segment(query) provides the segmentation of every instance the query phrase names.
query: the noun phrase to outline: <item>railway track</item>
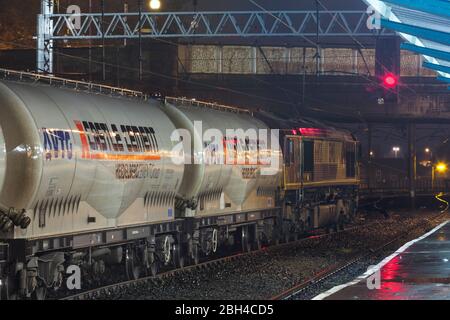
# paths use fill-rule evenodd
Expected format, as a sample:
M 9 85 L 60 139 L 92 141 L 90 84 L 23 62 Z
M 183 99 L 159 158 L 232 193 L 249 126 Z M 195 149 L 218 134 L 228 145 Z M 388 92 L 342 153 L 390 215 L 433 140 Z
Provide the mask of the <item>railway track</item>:
M 378 254 L 393 244 L 406 237 L 413 231 L 423 226 L 427 223 L 427 219 L 421 223 L 408 229 L 406 231 L 378 247 L 371 249 L 366 253 L 352 258 L 347 261 L 325 268 L 318 272 L 311 278 L 298 284 L 283 292 L 272 297 L 270 300 L 294 300 L 303 293 L 323 283 L 329 279 L 341 273 L 344 273 L 352 267 L 370 257 Z M 437 216 L 429 220 L 438 221 L 443 218 L 447 213 L 447 209 L 439 213 Z
M 216 267 L 247 256 L 255 254 L 262 251 L 270 252 L 287 246 L 294 245 L 312 238 L 318 239 L 327 237 L 341 233 L 346 233 L 365 227 L 381 223 L 377 220 L 366 223 L 360 225 L 352 226 L 336 232 L 328 233 L 324 230 L 319 234 L 310 235 L 295 241 L 279 244 L 244 253 L 240 253 L 203 262 L 196 265 L 186 266 L 183 268 L 175 269 L 153 276 L 144 277 L 134 280 L 125 281 L 88 290 L 72 295 L 65 297 L 59 299 L 62 300 L 85 300 L 106 298 L 111 295 L 119 293 L 125 289 L 130 288 L 136 288 L 142 286 L 150 285 L 156 281 L 165 279 L 180 274 L 187 274 L 195 270 L 205 270 L 212 267 Z

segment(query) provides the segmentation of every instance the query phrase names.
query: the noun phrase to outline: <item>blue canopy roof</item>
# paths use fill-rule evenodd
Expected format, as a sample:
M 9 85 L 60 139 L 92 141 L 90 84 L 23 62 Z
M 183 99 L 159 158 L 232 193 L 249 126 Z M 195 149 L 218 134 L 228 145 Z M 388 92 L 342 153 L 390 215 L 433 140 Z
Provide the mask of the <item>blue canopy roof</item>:
M 438 73 L 438 79 L 447 83 L 450 83 L 450 0 L 363 0 L 381 14 L 381 27 L 397 31 L 405 41 L 402 45 L 402 49 L 412 51 L 423 55 L 425 60 L 422 66 L 432 69 Z

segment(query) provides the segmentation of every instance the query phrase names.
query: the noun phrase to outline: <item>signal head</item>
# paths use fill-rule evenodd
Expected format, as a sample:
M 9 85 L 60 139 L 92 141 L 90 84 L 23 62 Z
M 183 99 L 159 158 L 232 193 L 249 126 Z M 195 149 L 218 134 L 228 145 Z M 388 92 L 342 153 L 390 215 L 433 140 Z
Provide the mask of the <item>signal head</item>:
M 388 74 L 386 74 L 383 78 L 383 83 L 385 87 L 390 88 L 395 88 L 398 84 L 398 79 L 394 74 L 390 73 Z

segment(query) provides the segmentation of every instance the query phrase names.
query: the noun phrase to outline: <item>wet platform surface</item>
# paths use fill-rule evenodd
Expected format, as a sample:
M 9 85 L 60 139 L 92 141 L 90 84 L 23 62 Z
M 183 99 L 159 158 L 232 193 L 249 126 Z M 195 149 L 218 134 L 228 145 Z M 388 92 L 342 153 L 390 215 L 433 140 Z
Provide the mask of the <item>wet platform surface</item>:
M 315 299 L 336 300 L 419 300 L 450 299 L 450 221 L 439 226 L 430 232 L 398 249 L 395 253 L 382 261 L 374 270 L 379 270 L 378 274 L 370 270 L 353 281 L 344 285 L 336 287 L 316 297 Z

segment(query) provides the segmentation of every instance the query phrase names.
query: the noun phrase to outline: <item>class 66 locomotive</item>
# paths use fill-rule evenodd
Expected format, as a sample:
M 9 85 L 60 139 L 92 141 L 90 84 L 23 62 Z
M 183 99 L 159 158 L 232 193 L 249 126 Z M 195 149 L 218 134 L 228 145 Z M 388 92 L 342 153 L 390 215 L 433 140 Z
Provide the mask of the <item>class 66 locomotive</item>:
M 138 92 L 31 74 L 5 71 L 9 78 L 0 83 L 0 299 L 44 298 L 49 291 L 67 290 L 65 281 L 71 270 L 80 269 L 82 275 L 74 289 L 87 289 L 87 284 L 102 278 L 108 269 L 121 270 L 119 277 L 133 279 L 148 275 L 155 275 L 163 269 L 178 268 L 230 252 L 255 250 L 267 245 L 291 241 L 317 228 L 338 229 L 351 222 L 357 209 L 359 176 L 358 143 L 349 133 L 304 120 L 280 119 L 269 114 L 180 98 L 150 99 Z

